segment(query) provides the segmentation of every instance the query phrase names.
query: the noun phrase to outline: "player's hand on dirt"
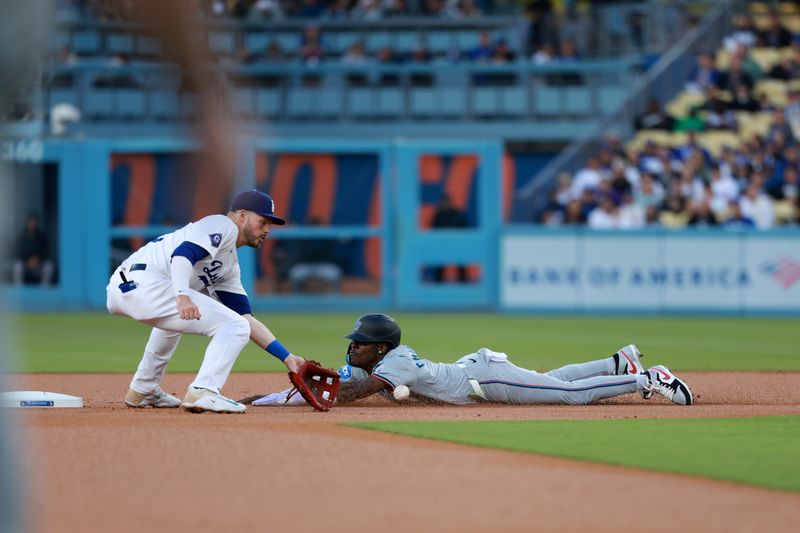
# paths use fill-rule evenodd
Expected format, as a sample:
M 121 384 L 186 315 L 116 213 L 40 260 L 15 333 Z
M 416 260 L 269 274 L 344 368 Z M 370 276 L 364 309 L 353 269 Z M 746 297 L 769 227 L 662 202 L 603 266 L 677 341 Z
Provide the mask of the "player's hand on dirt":
M 304 358 L 294 355 L 290 354 L 284 361 L 285 364 L 290 371 L 294 372 L 298 372 L 302 366 L 305 362 Z
M 180 318 L 186 320 L 199 320 L 201 317 L 200 311 L 197 305 L 186 295 L 181 294 L 176 297 L 176 304 Z

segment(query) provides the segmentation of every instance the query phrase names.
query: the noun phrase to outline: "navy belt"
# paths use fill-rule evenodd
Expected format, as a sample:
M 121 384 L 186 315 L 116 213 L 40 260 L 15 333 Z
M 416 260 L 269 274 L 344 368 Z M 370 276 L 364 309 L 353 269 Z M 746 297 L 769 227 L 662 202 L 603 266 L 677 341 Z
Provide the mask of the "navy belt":
M 119 275 L 123 282 L 118 286 L 122 293 L 126 293 L 131 291 L 137 288 L 137 284 L 133 281 L 127 280 L 122 269 L 119 269 Z M 139 263 L 139 264 L 132 264 L 128 270 L 129 272 L 145 270 L 148 265 Z

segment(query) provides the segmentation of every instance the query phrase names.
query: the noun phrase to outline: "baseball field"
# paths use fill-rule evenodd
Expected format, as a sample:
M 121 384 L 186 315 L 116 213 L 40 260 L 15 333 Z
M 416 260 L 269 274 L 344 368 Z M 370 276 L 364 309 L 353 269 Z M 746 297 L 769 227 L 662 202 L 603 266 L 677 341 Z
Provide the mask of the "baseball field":
M 658 398 L 646 401 L 633 394 L 589 406 L 415 405 L 373 397 L 320 414 L 307 407 L 250 407 L 245 415 L 195 415 L 178 410 L 126 409 L 121 402 L 149 332 L 148 327 L 99 313 L 15 316 L 11 388 L 55 391 L 83 396 L 87 407 L 79 410 L 30 410 L 13 412 L 24 460 L 19 463 L 31 528 L 37 531 L 401 531 L 668 531 L 795 531 L 800 515 L 800 332 L 795 318 L 568 317 L 464 314 L 395 314 L 404 338 L 422 357 L 448 362 L 484 346 L 507 353 L 516 364 L 539 370 L 606 357 L 627 343 L 638 343 L 646 364 L 664 364 L 684 378 L 694 390 L 696 405 L 681 408 Z M 291 351 L 334 368 L 341 366 L 355 314 L 259 315 Z M 288 383 L 280 363 L 251 345 L 242 353 L 223 393 L 235 397 L 284 389 Z M 184 336 L 163 384 L 166 391 L 182 397 L 200 363 L 206 339 Z

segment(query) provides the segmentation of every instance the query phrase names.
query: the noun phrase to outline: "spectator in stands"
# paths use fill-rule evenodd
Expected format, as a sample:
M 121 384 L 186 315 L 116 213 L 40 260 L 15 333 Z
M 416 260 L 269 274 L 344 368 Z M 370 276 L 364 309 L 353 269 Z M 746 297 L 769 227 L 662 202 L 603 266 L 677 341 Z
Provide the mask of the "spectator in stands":
M 782 56 L 779 61 L 772 66 L 768 72 L 769 78 L 785 81 L 789 81 L 795 79 L 800 79 L 800 63 L 794 56 Z
M 692 106 L 689 110 L 687 115 L 677 119 L 674 127 L 674 131 L 679 132 L 685 132 L 694 133 L 700 131 L 704 131 L 706 127 L 705 121 L 701 115 L 700 112 L 699 106 Z
M 314 25 L 305 26 L 298 51 L 298 55 L 307 66 L 314 66 L 319 64 L 324 58 L 326 53 L 320 28 Z
M 475 62 L 488 62 L 492 60 L 495 54 L 495 47 L 491 41 L 491 36 L 489 32 L 484 30 L 479 33 L 477 45 L 470 50 L 467 55 L 470 61 Z
M 659 224 L 663 227 L 670 229 L 681 229 L 687 226 L 689 217 L 686 208 L 685 200 L 678 194 L 671 194 L 667 199 L 664 207 L 659 214 Z
M 431 59 L 431 55 L 426 43 L 423 40 L 417 43 L 411 56 L 411 62 L 421 64 L 429 63 Z
M 653 97 L 648 102 L 646 111 L 635 118 L 635 129 L 647 129 L 672 131 L 675 121 L 673 117 L 668 114 L 662 107 L 658 98 Z
M 739 201 L 741 212 L 743 216 L 752 220 L 757 228 L 763 230 L 772 228 L 775 223 L 775 214 L 772 202 L 768 196 L 762 191 L 759 182 L 754 182 L 747 187 L 744 194 Z
M 786 114 L 783 108 L 779 108 L 774 111 L 773 116 L 773 120 L 768 129 L 766 138 L 768 143 L 772 143 L 781 137 L 790 143 L 794 144 L 795 140 L 794 134 L 792 128 L 787 119 Z
M 398 17 L 402 17 L 412 15 L 412 10 L 407 0 L 386 0 L 384 3 L 384 13 L 387 18 Z
M 601 195 L 599 203 L 589 214 L 587 221 L 588 227 L 592 229 L 618 229 L 620 225 L 620 219 L 619 210 L 609 195 Z
M 690 216 L 688 222 L 688 226 L 697 228 L 700 227 L 717 227 L 719 224 L 711 208 L 710 199 L 706 198 L 700 201 L 692 203 L 690 207 Z
M 713 56 L 709 53 L 703 52 L 697 55 L 697 63 L 690 73 L 685 86 L 685 90 L 696 93 L 704 93 L 709 86 L 720 86 L 721 73 L 716 69 Z
M 729 103 L 719 97 L 719 90 L 715 88 L 709 88 L 709 96 L 706 101 L 698 108 L 706 110 L 706 114 L 704 119 L 707 130 L 719 130 L 738 131 L 738 125 L 736 115 L 729 107 Z
M 423 15 L 427 17 L 443 17 L 446 13 L 445 8 L 445 4 L 444 0 L 421 0 L 420 5 L 420 10 Z
M 324 5 L 322 0 L 299 0 L 289 3 L 290 8 L 290 12 L 293 17 L 300 18 L 315 19 L 320 17 L 324 10 Z
M 643 228 L 646 224 L 644 207 L 636 203 L 631 192 L 627 192 L 622 197 L 619 209 L 619 216 L 618 221 L 620 229 L 636 229 Z
M 642 172 L 640 186 L 634 190 L 634 202 L 645 210 L 651 206 L 658 206 L 662 204 L 665 194 L 663 186 L 650 172 Z
M 760 103 L 752 96 L 752 91 L 747 85 L 740 85 L 733 94 L 733 98 L 728 108 L 733 111 L 756 112 L 760 111 Z
M 556 60 L 556 50 L 553 43 L 547 42 L 541 45 L 532 56 L 531 59 L 535 65 L 550 64 Z
M 289 58 L 288 54 L 285 53 L 280 43 L 276 40 L 271 40 L 267 46 L 266 51 L 263 57 L 263 61 L 270 64 L 281 64 L 287 62 Z
M 492 63 L 497 64 L 505 64 L 513 62 L 515 59 L 515 54 L 511 50 L 506 40 L 504 39 L 499 39 L 495 47 L 494 54 L 492 58 Z
M 586 166 L 575 173 L 572 184 L 572 192 L 573 198 L 580 198 L 584 191 L 588 189 L 597 189 L 605 177 L 600 165 L 600 160 L 596 157 L 590 157 L 587 161 Z
M 366 21 L 375 21 L 383 19 L 383 8 L 379 0 L 359 0 L 355 7 L 351 12 L 351 19 Z
M 448 0 L 448 7 L 447 11 L 451 18 L 460 19 L 468 19 L 483 17 L 483 12 L 474 0 Z
M 371 63 L 371 59 L 366 55 L 363 43 L 359 41 L 352 44 L 348 49 L 341 59 L 344 64 L 351 66 L 363 66 Z
M 770 15 L 767 27 L 762 31 L 758 32 L 758 46 L 774 48 L 783 48 L 791 46 L 793 37 L 790 31 L 784 27 L 778 14 L 773 12 Z
M 736 49 L 738 45 L 743 44 L 750 48 L 756 46 L 757 42 L 757 33 L 751 17 L 745 14 L 741 14 L 733 17 L 732 25 L 734 29 L 731 35 L 724 39 L 724 46 L 728 51 L 732 52 Z
M 279 0 L 257 0 L 253 3 L 248 15 L 248 19 L 252 21 L 273 21 L 282 20 L 285 16 L 283 9 Z
M 445 193 L 442 197 L 433 218 L 431 225 L 432 229 L 463 229 L 468 227 L 469 225 L 465 212 L 456 206 L 451 197 Z M 444 276 L 444 267 L 438 266 L 432 269 L 434 280 L 438 283 L 445 281 Z M 457 265 L 458 277 L 458 281 L 462 283 L 468 281 L 467 270 L 465 265 Z
M 572 200 L 566 205 L 564 215 L 563 225 L 572 226 L 580 226 L 585 225 L 586 221 L 581 202 L 576 199 Z
M 321 18 L 335 20 L 348 20 L 350 17 L 350 10 L 352 6 L 353 0 L 335 0 L 330 3 L 321 15 Z
M 752 90 L 754 84 L 754 80 L 744 69 L 743 64 L 743 60 L 740 56 L 732 55 L 728 69 L 721 74 L 719 81 L 718 88 L 735 93 L 737 89 L 740 85 L 745 85 Z
M 756 227 L 753 220 L 743 215 L 738 201 L 734 200 L 729 203 L 727 216 L 724 222 L 724 226 L 729 229 L 752 229 Z
M 536 50 L 538 50 L 546 43 L 557 43 L 557 38 L 556 27 L 554 23 L 553 5 L 551 0 L 528 0 L 525 9 L 528 20 L 527 35 L 527 51 L 529 54 Z
M 40 226 L 40 218 L 38 214 L 32 212 L 27 218 L 25 226 L 17 239 L 15 249 L 15 257 L 12 267 L 12 280 L 15 285 L 28 284 L 39 284 L 43 286 L 50 286 L 53 281 L 55 267 L 50 255 L 49 240 L 45 232 Z

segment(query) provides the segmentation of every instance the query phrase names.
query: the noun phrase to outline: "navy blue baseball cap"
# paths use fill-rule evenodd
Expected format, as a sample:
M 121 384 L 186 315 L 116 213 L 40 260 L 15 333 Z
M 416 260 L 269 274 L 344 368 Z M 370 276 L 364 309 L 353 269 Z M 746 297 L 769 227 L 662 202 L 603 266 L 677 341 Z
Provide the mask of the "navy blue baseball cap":
M 232 202 L 230 210 L 234 211 L 242 209 L 254 212 L 270 219 L 271 223 L 278 225 L 283 225 L 287 222 L 274 214 L 274 202 L 271 196 L 263 192 L 255 190 L 246 191 L 239 193 Z

